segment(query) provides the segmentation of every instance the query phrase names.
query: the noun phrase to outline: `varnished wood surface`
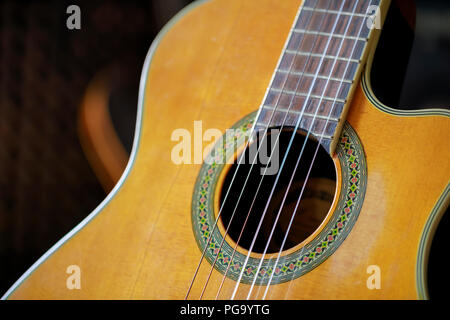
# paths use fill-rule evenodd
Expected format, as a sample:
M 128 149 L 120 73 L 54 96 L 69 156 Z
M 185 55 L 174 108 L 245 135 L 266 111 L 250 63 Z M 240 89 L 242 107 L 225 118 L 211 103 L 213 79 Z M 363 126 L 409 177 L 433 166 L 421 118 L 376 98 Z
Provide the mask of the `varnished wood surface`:
M 112 122 L 108 104 L 112 87 L 108 80 L 108 75 L 106 71 L 93 78 L 86 91 L 79 109 L 78 120 L 78 133 L 83 150 L 90 164 L 103 187 L 106 192 L 110 192 L 119 179 L 125 168 L 127 163 L 128 154 L 118 136 Z
M 317 137 L 322 136 L 321 144 L 331 155 L 335 149 L 330 147 L 336 144 L 339 139 L 342 127 L 348 107 L 347 101 L 350 101 L 360 74 L 368 52 L 367 48 L 374 42 L 369 39 L 374 37 L 375 31 L 367 27 L 367 20 L 348 15 L 351 14 L 365 14 L 371 5 L 387 6 L 389 1 L 367 1 L 352 1 L 310 2 L 305 4 L 296 18 L 286 44 L 286 48 L 282 55 L 279 65 L 275 71 L 273 80 L 269 87 L 268 93 L 262 104 L 262 109 L 256 121 L 256 128 L 263 130 L 267 125 L 274 126 L 283 126 L 288 125 L 312 132 Z M 308 100 L 307 108 L 303 110 L 306 100 Z M 299 117 L 303 120 L 298 122 Z
M 245 115 L 257 109 L 269 82 L 300 1 L 261 0 L 257 1 L 213 0 L 186 14 L 163 38 L 155 52 L 146 83 L 142 130 L 135 162 L 125 182 L 97 216 L 41 264 L 9 297 L 15 299 L 183 299 L 201 254 L 194 239 L 191 224 L 191 196 L 200 165 L 175 166 L 169 159 L 174 143 L 169 140 L 173 129 L 185 128 L 193 132 L 193 120 L 203 120 L 203 128 L 227 128 Z M 450 118 L 441 116 L 400 117 L 381 112 L 370 103 L 359 86 L 350 109 L 348 120 L 359 135 L 365 150 L 368 168 L 368 182 L 365 200 L 359 217 L 349 236 L 334 254 L 318 267 L 293 282 L 271 286 L 270 299 L 347 299 L 417 299 L 416 266 L 418 247 L 424 225 L 437 200 L 449 182 L 449 142 Z M 81 290 L 67 290 L 66 285 L 66 267 L 74 264 L 81 267 Z M 377 264 L 381 269 L 381 290 L 368 290 L 366 267 Z M 210 265 L 204 262 L 190 298 L 198 297 Z M 204 298 L 214 298 L 222 274 L 214 271 Z M 227 279 L 220 298 L 230 298 L 235 283 Z M 245 298 L 248 286 L 242 284 L 236 298 Z

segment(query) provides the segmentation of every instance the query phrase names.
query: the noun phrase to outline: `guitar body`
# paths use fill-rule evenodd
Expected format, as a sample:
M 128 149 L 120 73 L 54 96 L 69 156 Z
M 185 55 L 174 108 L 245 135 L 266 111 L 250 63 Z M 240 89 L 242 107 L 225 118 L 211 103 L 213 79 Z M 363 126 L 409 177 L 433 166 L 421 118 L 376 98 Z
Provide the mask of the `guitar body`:
M 258 1 L 212 0 L 193 4 L 184 10 L 164 29 L 151 48 L 144 67 L 141 85 L 139 113 L 134 148 L 127 169 L 115 188 L 95 211 L 40 259 L 4 296 L 10 299 L 184 299 L 202 253 L 194 236 L 192 217 L 192 196 L 201 164 L 176 165 L 170 160 L 174 143 L 171 139 L 172 132 L 181 127 L 194 133 L 194 120 L 202 120 L 203 129 L 218 128 L 224 132 L 235 123 L 258 109 L 301 1 L 297 0 L 262 0 Z M 354 93 L 347 120 L 359 138 L 364 152 L 367 170 L 361 173 L 367 183 L 359 215 L 345 239 L 332 254 L 311 270 L 290 281 L 281 281 L 270 286 L 268 299 L 415 299 L 427 297 L 425 281 L 427 254 L 433 232 L 449 200 L 450 146 L 450 119 L 448 112 L 441 110 L 398 112 L 380 103 L 370 89 L 369 73 L 374 51 L 372 47 L 367 66 Z M 204 260 L 189 297 L 193 299 L 199 297 L 211 265 Z M 69 290 L 66 285 L 69 265 L 78 265 L 81 271 L 81 289 Z M 214 299 L 223 275 L 214 268 L 204 295 L 204 299 Z M 373 265 L 379 266 L 382 288 L 369 290 L 366 281 L 371 275 L 366 269 Z M 337 207 L 345 183 L 338 173 L 336 197 L 326 219 L 331 219 Z M 231 296 L 236 282 L 227 277 L 219 298 L 226 299 Z M 311 241 L 326 227 L 324 223 L 302 243 L 286 251 L 294 252 Z M 250 284 L 241 284 L 235 298 L 245 300 Z M 339 173 L 342 166 L 336 154 L 333 159 Z M 263 290 L 255 289 L 252 298 L 261 298 Z M 218 191 L 223 179 L 219 179 L 216 187 Z

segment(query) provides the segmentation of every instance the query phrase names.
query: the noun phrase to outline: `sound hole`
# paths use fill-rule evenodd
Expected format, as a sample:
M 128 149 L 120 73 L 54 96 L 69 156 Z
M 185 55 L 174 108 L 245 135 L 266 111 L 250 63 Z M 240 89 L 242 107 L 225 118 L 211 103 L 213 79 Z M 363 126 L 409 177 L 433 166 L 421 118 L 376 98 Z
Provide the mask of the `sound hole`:
M 263 133 L 254 143 L 258 146 L 262 145 L 259 154 L 269 155 L 279 135 L 278 152 L 273 151 L 272 160 L 268 165 L 267 157 L 257 157 L 258 161 L 251 165 L 255 157 L 255 145 L 251 146 L 244 151 L 244 159 L 239 166 L 235 162 L 226 175 L 220 194 L 220 204 L 222 208 L 221 219 L 225 230 L 230 223 L 228 232 L 230 237 L 242 247 L 249 250 L 261 220 L 263 220 L 254 245 L 252 251 L 256 253 L 263 253 L 268 242 L 267 253 L 279 252 L 284 238 L 287 232 L 286 241 L 282 250 L 291 248 L 302 242 L 318 228 L 327 215 L 335 194 L 336 180 L 335 166 L 331 158 L 324 148 L 320 146 L 302 196 L 298 206 L 289 233 L 288 228 L 318 144 L 316 140 L 309 138 L 306 144 L 296 171 L 293 172 L 306 138 L 303 132 L 296 132 L 283 168 L 281 166 L 293 133 L 293 129 L 284 129 L 280 132 L 269 134 L 262 140 Z M 275 226 L 271 240 L 269 240 L 274 224 L 281 207 L 280 216 Z M 271 175 L 262 175 L 266 167 L 270 168 Z M 286 192 L 288 192 L 283 207 L 281 205 Z M 277 166 L 275 158 L 278 154 L 278 170 L 274 171 Z M 294 175 L 290 188 L 287 190 L 292 175 Z M 224 200 L 231 183 L 231 187 L 225 202 Z M 236 169 L 237 174 L 232 182 Z M 247 185 L 244 187 L 248 175 Z M 263 218 L 266 205 L 267 209 Z M 248 220 L 244 226 L 248 214 Z M 234 216 L 231 220 L 234 211 Z

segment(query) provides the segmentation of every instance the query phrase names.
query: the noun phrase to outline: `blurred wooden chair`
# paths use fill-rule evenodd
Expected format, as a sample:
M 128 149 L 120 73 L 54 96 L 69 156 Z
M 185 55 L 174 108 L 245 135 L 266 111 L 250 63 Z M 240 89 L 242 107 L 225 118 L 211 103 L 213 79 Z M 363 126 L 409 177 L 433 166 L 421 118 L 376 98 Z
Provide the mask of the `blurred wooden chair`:
M 98 73 L 90 82 L 86 90 L 79 108 L 78 119 L 78 133 L 83 150 L 95 174 L 106 192 L 111 190 L 119 179 L 125 168 L 128 160 L 134 134 L 135 121 L 137 106 L 139 72 L 137 67 L 139 63 L 119 63 Z

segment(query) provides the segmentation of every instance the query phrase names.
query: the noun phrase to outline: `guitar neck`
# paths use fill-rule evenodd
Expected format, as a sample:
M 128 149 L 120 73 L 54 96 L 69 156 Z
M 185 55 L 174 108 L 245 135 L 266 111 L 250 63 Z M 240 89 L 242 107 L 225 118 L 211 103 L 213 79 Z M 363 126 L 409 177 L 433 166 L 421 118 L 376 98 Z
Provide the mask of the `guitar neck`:
M 308 132 L 316 138 L 331 155 L 333 153 L 343 125 L 353 93 L 360 76 L 362 67 L 366 59 L 368 48 L 377 38 L 374 31 L 381 28 L 380 24 L 383 8 L 388 6 L 388 0 L 351 0 L 335 1 L 305 0 L 300 7 L 260 109 L 255 126 L 255 130 L 263 130 L 269 127 L 292 127 Z

